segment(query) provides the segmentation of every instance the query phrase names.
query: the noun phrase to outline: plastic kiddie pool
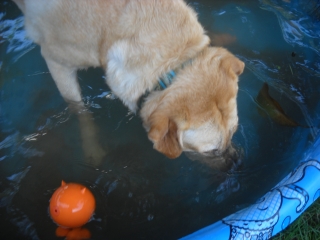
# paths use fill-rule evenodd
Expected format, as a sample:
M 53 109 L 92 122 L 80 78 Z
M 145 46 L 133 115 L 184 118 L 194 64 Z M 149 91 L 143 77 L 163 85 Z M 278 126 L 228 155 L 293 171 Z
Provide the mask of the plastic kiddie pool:
M 239 127 L 233 139 L 233 143 L 242 155 L 242 164 L 231 171 L 219 171 L 198 161 L 192 161 L 184 155 L 173 161 L 154 151 L 138 117 L 128 114 L 127 109 L 112 94 L 105 84 L 102 70 L 92 69 L 78 73 L 85 103 L 93 114 L 95 123 L 100 130 L 102 144 L 113 150 L 103 164 L 97 168 L 83 161 L 83 156 L 77 118 L 70 113 L 55 86 L 38 47 L 25 37 L 22 14 L 11 1 L 0 2 L 0 47 L 1 51 L 0 74 L 1 119 L 0 158 L 0 223 L 3 229 L 0 233 L 0 239 L 20 238 L 25 239 L 56 239 L 55 232 L 56 226 L 49 217 L 48 211 L 49 199 L 62 180 L 69 182 L 78 182 L 90 188 L 96 199 L 96 213 L 86 226 L 94 239 L 230 239 L 267 239 L 286 228 L 320 196 L 320 139 L 319 135 L 320 89 L 320 50 L 318 2 L 314 1 L 283 0 L 239 1 L 187 1 L 199 13 L 199 19 L 211 37 L 214 44 L 223 45 L 245 62 L 246 68 L 240 78 L 238 99 Z M 257 99 L 266 83 L 269 87 L 269 94 L 283 109 L 287 118 L 281 126 L 269 112 L 276 109 L 277 104 L 268 110 L 262 108 Z M 295 120 L 297 127 L 287 126 L 289 120 Z
M 294 170 L 266 194 L 256 203 L 229 216 L 213 224 L 181 239 L 268 239 L 284 229 L 290 224 L 320 196 L 320 187 L 319 183 L 320 179 L 320 137 L 310 149 L 306 150 L 306 156 Z

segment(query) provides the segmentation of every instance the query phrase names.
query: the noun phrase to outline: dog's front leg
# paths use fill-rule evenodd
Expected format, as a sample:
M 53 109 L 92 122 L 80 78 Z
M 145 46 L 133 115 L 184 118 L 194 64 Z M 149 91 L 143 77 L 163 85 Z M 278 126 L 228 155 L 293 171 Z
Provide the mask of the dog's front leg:
M 98 134 L 98 130 L 95 124 L 94 123 L 92 114 L 86 109 L 82 108 L 80 109 L 82 110 L 77 112 L 78 116 L 81 133 L 82 141 L 82 148 L 84 152 L 86 160 L 86 162 L 96 167 L 100 165 L 104 157 L 107 153 L 107 148 L 102 148 L 99 142 Z
M 102 159 L 106 154 L 106 151 L 100 146 L 97 133 L 97 129 L 93 121 L 93 116 L 85 107 L 81 97 L 81 92 L 80 87 L 77 80 L 77 69 L 63 65 L 51 59 L 45 58 L 49 69 L 59 91 L 64 99 L 68 104 L 71 111 L 77 114 L 79 122 L 82 140 L 82 145 L 85 156 L 87 162 L 96 166 L 97 166 L 101 163 Z

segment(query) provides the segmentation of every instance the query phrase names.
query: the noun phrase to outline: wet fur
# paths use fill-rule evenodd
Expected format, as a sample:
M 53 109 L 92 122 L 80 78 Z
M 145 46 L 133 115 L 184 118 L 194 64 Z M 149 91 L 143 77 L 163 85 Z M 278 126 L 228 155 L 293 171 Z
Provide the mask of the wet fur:
M 238 88 L 238 77 L 244 69 L 244 63 L 223 48 L 208 47 L 210 40 L 197 20 L 196 13 L 181 0 L 96 0 L 92 1 L 86 0 L 14 0 L 25 15 L 25 26 L 29 37 L 41 46 L 41 51 L 56 84 L 62 96 L 74 109 L 84 108 L 79 85 L 77 81 L 76 71 L 81 68 L 94 67 L 104 67 L 107 77 L 106 83 L 131 111 L 136 112 L 139 97 L 153 88 L 159 77 L 172 69 L 179 69 L 174 83 L 164 91 L 154 92 L 146 99 L 140 112 L 141 118 L 155 149 L 172 158 L 178 157 L 182 151 L 195 151 L 206 154 L 211 151 L 223 152 L 229 145 L 238 123 L 236 99 Z M 98 159 L 106 153 L 98 144 L 95 127 L 88 112 L 86 117 L 80 115 L 80 127 L 84 142 L 83 146 L 87 156 Z M 191 63 L 181 70 L 181 65 L 191 59 Z

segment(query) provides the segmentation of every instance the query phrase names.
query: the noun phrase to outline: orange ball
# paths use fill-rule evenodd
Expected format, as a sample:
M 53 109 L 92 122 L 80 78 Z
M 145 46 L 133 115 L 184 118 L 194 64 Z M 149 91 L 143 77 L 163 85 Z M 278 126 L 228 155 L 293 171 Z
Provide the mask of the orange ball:
M 68 228 L 73 228 L 80 227 L 89 221 L 95 209 L 95 200 L 93 195 L 88 188 L 80 184 L 72 183 L 66 184 L 63 180 L 61 185 L 53 194 L 50 200 L 50 215 L 54 222 L 60 226 Z

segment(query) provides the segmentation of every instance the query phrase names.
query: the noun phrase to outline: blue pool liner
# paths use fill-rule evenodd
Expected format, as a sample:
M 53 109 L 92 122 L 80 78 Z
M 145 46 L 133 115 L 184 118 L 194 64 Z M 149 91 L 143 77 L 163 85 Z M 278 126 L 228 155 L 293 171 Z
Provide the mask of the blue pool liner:
M 239 240 L 268 239 L 275 235 L 286 228 L 320 196 L 320 134 L 311 148 L 305 153 L 304 157 L 297 167 L 265 195 L 259 199 L 256 203 L 248 207 L 228 216 L 220 221 L 208 226 L 182 238 L 182 240 L 207 239 L 217 239 L 222 240 L 226 239 L 233 240 Z

